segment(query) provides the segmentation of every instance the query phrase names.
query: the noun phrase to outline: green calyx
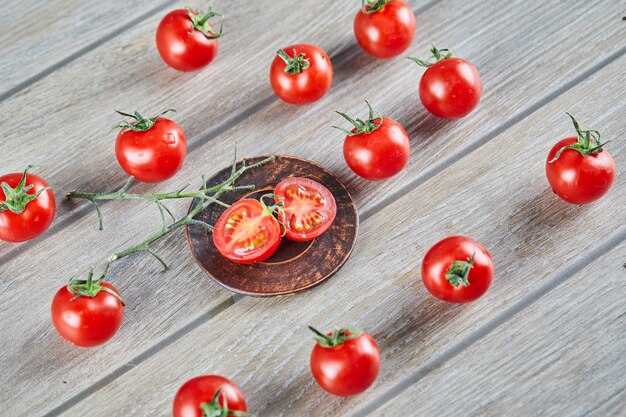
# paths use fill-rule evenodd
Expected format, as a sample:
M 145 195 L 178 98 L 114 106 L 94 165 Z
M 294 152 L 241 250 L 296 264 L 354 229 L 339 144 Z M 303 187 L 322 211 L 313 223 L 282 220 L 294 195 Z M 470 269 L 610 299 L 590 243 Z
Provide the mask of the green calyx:
M 462 261 L 458 260 L 453 262 L 450 267 L 448 271 L 445 275 L 445 277 L 450 284 L 455 287 L 462 285 L 466 287 L 470 285 L 468 278 L 471 267 L 472 268 L 475 257 L 475 251 L 468 261 Z
M 247 416 L 247 413 L 239 411 L 231 410 L 228 408 L 227 401 L 227 397 L 223 395 L 223 405 L 219 405 L 219 398 L 222 391 L 222 386 L 216 392 L 210 402 L 204 402 L 200 404 L 200 408 L 203 417 L 218 417 L 239 416 L 243 417 Z
M 448 49 L 441 49 L 437 48 L 433 43 L 430 50 L 433 56 L 427 60 L 423 60 L 419 58 L 411 57 L 406 58 L 413 61 L 417 64 L 424 67 L 428 68 L 436 63 L 441 61 L 452 57 L 452 52 Z M 433 59 L 434 57 L 434 62 L 429 62 Z
M 222 36 L 223 32 L 223 27 L 224 15 L 213 11 L 213 6 L 209 1 L 206 13 L 203 13 L 197 10 L 186 7 L 186 9 L 193 24 L 193 30 L 198 30 L 208 39 L 216 39 Z M 209 22 L 209 20 L 214 17 L 220 17 L 220 28 L 218 33 L 214 32 L 212 26 Z
M 363 330 L 356 328 L 344 328 L 336 329 L 329 335 L 324 334 L 313 327 L 312 326 L 308 326 L 311 331 L 315 334 L 315 339 L 318 344 L 323 347 L 328 348 L 333 348 L 338 346 L 344 343 L 349 340 L 356 338 L 363 334 Z
M 363 13 L 368 14 L 374 13 L 383 10 L 385 6 L 394 0 L 362 0 L 362 7 L 361 9 Z
M 611 141 L 607 141 L 603 143 L 600 142 L 600 133 L 596 130 L 591 130 L 581 131 L 581 130 L 577 121 L 570 113 L 566 113 L 571 119 L 574 125 L 575 131 L 576 129 L 578 139 L 576 143 L 562 147 L 549 162 L 552 163 L 557 160 L 565 149 L 571 149 L 577 151 L 584 157 L 593 154 L 599 153 L 603 151 L 603 146 Z
M 310 67 L 310 63 L 305 54 L 301 53 L 296 55 L 296 49 L 293 50 L 294 57 L 290 57 L 282 48 L 277 51 L 277 55 L 282 58 L 286 65 L 284 69 L 285 73 L 290 74 L 299 74 Z
M 10 211 L 15 214 L 19 214 L 23 213 L 27 205 L 38 198 L 43 191 L 50 190 L 50 187 L 45 187 L 33 194 L 27 193 L 35 186 L 31 185 L 26 186 L 26 180 L 27 172 L 34 166 L 32 165 L 27 166 L 19 183 L 12 189 L 6 182 L 2 182 L 0 186 L 5 195 L 5 200 L 0 200 L 0 213 L 6 211 Z
M 101 285 L 108 272 L 110 263 L 108 263 L 99 279 L 93 280 L 94 268 L 92 267 L 89 272 L 86 280 L 78 279 L 71 279 L 67 286 L 68 291 L 74 295 L 71 301 L 73 301 L 81 297 L 87 297 L 92 298 L 98 295 L 102 291 L 109 293 L 118 299 L 124 306 L 124 303 L 116 292 L 105 286 Z
M 120 122 L 113 126 L 111 130 L 118 129 L 131 130 L 137 132 L 143 132 L 148 130 L 152 128 L 157 120 L 169 112 L 178 112 L 174 109 L 168 109 L 158 115 L 151 118 L 146 118 L 136 111 L 134 114 L 127 113 L 115 110 L 115 112 L 123 116 L 133 119 L 132 121 L 128 121 L 124 120 Z
M 344 133 L 348 136 L 355 136 L 361 134 L 367 134 L 371 133 L 377 129 L 381 126 L 383 121 L 383 117 L 381 116 L 375 118 L 373 109 L 369 102 L 365 100 L 369 110 L 368 119 L 364 121 L 358 118 L 354 119 L 344 113 L 336 111 L 336 113 L 343 117 L 355 127 L 354 131 L 349 131 L 343 128 L 336 126 L 331 127 L 338 129 Z

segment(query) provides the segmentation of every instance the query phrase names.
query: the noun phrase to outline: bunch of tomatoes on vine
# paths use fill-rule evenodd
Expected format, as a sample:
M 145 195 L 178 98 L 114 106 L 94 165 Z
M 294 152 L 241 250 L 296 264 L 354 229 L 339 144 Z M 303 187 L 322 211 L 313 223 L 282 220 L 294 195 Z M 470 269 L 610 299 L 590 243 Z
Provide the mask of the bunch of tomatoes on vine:
M 173 177 L 184 164 L 188 143 L 179 123 L 164 117 L 171 109 L 149 119 L 138 113 L 117 112 L 126 119 L 116 125 L 115 155 L 120 166 L 131 178 L 118 192 L 103 194 L 71 191 L 68 197 L 88 200 L 95 206 L 102 230 L 102 217 L 97 205 L 103 201 L 129 199 L 150 201 L 156 205 L 162 217 L 163 225 L 144 241 L 111 255 L 100 275 L 92 268 L 84 279 L 73 278 L 56 293 L 51 306 L 52 321 L 61 337 L 78 346 L 96 346 L 109 340 L 118 330 L 123 320 L 124 303 L 118 289 L 105 281 L 111 264 L 127 256 L 142 252 L 154 256 L 167 270 L 167 263 L 151 249 L 155 242 L 183 226 L 200 223 L 213 234 L 213 241 L 220 254 L 230 261 L 245 264 L 260 262 L 273 254 L 283 238 L 299 241 L 315 240 L 330 227 L 337 213 L 334 197 L 325 186 L 308 178 L 283 178 L 274 190 L 258 199 L 242 199 L 229 206 L 219 199 L 226 192 L 254 188 L 254 184 L 239 185 L 234 182 L 249 169 L 261 169 L 272 157 L 252 165 L 237 168 L 237 156 L 228 180 L 213 186 L 190 192 L 184 188 L 160 194 L 135 194 L 128 192 L 133 181 L 156 183 Z M 558 141 L 548 153 L 545 166 L 548 183 L 558 197 L 571 204 L 589 204 L 601 198 L 610 188 L 615 178 L 615 164 L 597 130 L 583 130 L 570 114 L 576 135 Z M 373 337 L 359 328 L 337 328 L 325 334 L 310 326 L 316 342 L 312 350 L 310 364 L 313 377 L 322 388 L 333 395 L 348 396 L 363 392 L 376 380 L 380 367 L 380 351 Z M 491 255 L 480 243 L 466 236 L 449 236 L 436 243 L 423 257 L 421 275 L 425 288 L 442 301 L 461 303 L 473 301 L 485 294 L 493 280 L 494 268 Z M 357 176 L 370 181 L 382 181 L 401 173 L 410 159 L 410 138 L 402 125 L 389 117 L 378 115 L 371 103 L 366 101 L 368 112 L 364 119 L 337 112 L 351 127 L 334 126 L 344 134 L 343 153 L 346 164 Z M 418 84 L 418 94 L 423 107 L 434 116 L 446 119 L 467 117 L 479 104 L 483 88 L 478 70 L 470 61 L 453 56 L 452 52 L 432 45 L 430 59 L 406 57 L 425 69 Z M 197 71 L 207 66 L 217 57 L 219 41 L 223 34 L 224 16 L 209 6 L 207 10 L 180 9 L 167 13 L 156 29 L 156 48 L 165 63 L 177 71 Z M 0 239 L 9 242 L 21 242 L 36 238 L 48 229 L 54 218 L 56 206 L 54 192 L 29 166 L 22 172 L 0 175 Z M 297 43 L 279 48 L 269 67 L 270 85 L 277 97 L 288 104 L 305 105 L 320 100 L 330 91 L 333 80 L 333 68 L 328 53 L 314 45 Z M 402 0 L 364 0 L 354 19 L 354 34 L 357 42 L 366 53 L 376 58 L 387 59 L 402 55 L 411 45 L 416 29 L 415 14 Z M 248 410 L 242 392 L 234 383 L 220 375 L 204 375 L 183 384 L 173 400 L 174 417 L 245 416 Z M 187 215 L 177 219 L 164 203 L 167 199 L 194 198 L 201 202 Z M 193 217 L 213 203 L 227 207 L 214 225 L 201 223 Z

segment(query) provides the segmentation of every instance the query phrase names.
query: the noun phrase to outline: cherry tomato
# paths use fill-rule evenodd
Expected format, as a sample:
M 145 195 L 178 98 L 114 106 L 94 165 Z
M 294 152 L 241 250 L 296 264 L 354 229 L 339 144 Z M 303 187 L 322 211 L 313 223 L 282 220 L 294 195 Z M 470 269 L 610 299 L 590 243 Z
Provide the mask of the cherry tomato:
M 337 209 L 335 199 L 329 190 L 318 182 L 305 178 L 291 177 L 283 180 L 275 187 L 276 202 L 284 203 L 279 212 L 279 217 L 286 230 L 285 237 L 297 241 L 306 241 L 314 239 L 324 233 L 331 225 L 335 217 Z
M 311 370 L 315 380 L 326 391 L 337 396 L 347 396 L 359 394 L 371 386 L 379 373 L 380 365 L 380 350 L 372 337 L 358 329 L 340 329 L 326 335 L 311 327 L 309 328 L 315 333 L 317 342 L 312 351 L 310 361 Z
M 243 199 L 238 201 L 225 210 L 219 218 L 214 227 L 213 236 L 213 242 L 220 253 L 226 258 L 234 262 L 245 264 L 249 264 L 262 261 L 270 257 L 277 250 L 282 238 L 282 231 L 278 220 L 272 215 L 277 206 L 267 207 L 258 200 L 252 199 Z
M 182 167 L 186 156 L 186 139 L 184 133 L 177 123 L 160 115 L 150 119 L 145 118 L 138 113 L 132 114 L 117 112 L 123 115 L 133 118 L 133 122 L 122 122 L 116 126 L 122 128 L 117 137 L 115 148 L 118 161 L 120 165 L 127 174 L 135 177 L 138 181 L 150 183 L 160 182 L 170 178 Z
M 476 67 L 468 61 L 458 58 L 452 58 L 452 53 L 446 49 L 438 49 L 433 45 L 431 50 L 435 59 L 435 64 L 416 58 L 410 58 L 420 65 L 428 68 L 422 77 L 419 86 L 419 96 L 425 108 L 433 115 L 447 119 L 461 118 L 470 113 L 478 105 L 482 92 L 482 83 Z
M 194 71 L 206 66 L 214 59 L 218 51 L 218 39 L 222 33 L 221 26 L 219 32 L 215 32 L 208 20 L 216 16 L 224 17 L 220 14 L 214 12 L 209 4 L 208 12 L 204 13 L 189 9 L 178 9 L 171 12 L 164 17 L 157 28 L 156 37 L 157 48 L 161 57 L 168 66 L 180 71 Z
M 411 44 L 416 28 L 416 20 L 412 9 L 404 2 L 400 0 L 368 0 L 367 5 L 363 0 L 363 7 L 357 13 L 354 20 L 354 31 L 358 44 L 369 54 L 378 58 L 389 58 L 397 56 L 406 50 Z
M 51 310 L 52 321 L 59 334 L 66 340 L 80 347 L 89 347 L 99 345 L 107 341 L 113 337 L 122 323 L 124 306 L 115 287 L 108 283 L 97 281 L 92 281 L 93 272 L 91 272 L 87 281 L 72 280 L 69 285 L 61 288 L 56 294 L 52 301 Z
M 450 302 L 463 303 L 475 300 L 482 296 L 488 289 L 492 281 L 493 273 L 493 264 L 491 256 L 487 250 L 477 242 L 467 237 L 461 236 L 452 236 L 444 239 L 434 245 L 424 257 L 421 270 L 422 280 L 427 290 L 433 295 L 441 300 Z
M 569 113 L 578 135 L 577 137 L 568 137 L 558 142 L 549 152 L 546 163 L 546 174 L 553 192 L 565 201 L 575 204 L 585 204 L 590 203 L 598 199 L 608 192 L 614 181 L 616 173 L 616 167 L 613 159 L 609 153 L 602 148 L 604 144 L 600 142 L 600 133 L 594 130 L 581 131 L 576 120 Z
M 344 157 L 349 167 L 358 175 L 369 180 L 381 180 L 386 179 L 400 172 L 407 164 L 410 154 L 410 140 L 404 128 L 397 122 L 391 119 L 382 117 L 374 118 L 374 112 L 369 102 L 366 101 L 369 109 L 369 118 L 365 122 L 359 119 L 355 120 L 343 113 L 337 112 L 355 126 L 351 131 L 341 128 L 337 128 L 346 133 L 343 149 Z
M 320 99 L 327 93 L 332 83 L 333 73 L 332 65 L 329 57 L 323 50 L 313 45 L 305 44 L 296 44 L 279 50 L 271 65 L 270 72 L 270 83 L 277 96 L 285 102 L 298 105 L 311 103 Z
M 53 220 L 56 208 L 55 198 L 52 191 L 41 177 L 34 174 L 28 173 L 30 166 L 22 173 L 13 173 L 0 176 L 0 217 L 0 240 L 11 242 L 20 242 L 32 239 L 44 233 L 49 227 Z
M 173 417 L 194 417 L 217 416 L 245 416 L 247 411 L 247 407 L 245 399 L 239 387 L 225 377 L 217 375 L 206 375 L 193 378 L 184 383 L 179 389 L 175 396 L 173 404 Z

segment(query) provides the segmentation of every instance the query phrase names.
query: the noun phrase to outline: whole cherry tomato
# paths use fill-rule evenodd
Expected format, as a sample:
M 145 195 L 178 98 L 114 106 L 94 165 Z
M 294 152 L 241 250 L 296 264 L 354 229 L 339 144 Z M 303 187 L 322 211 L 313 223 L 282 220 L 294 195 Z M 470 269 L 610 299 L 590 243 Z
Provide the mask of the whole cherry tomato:
M 461 118 L 470 113 L 478 105 L 482 92 L 482 84 L 479 73 L 474 65 L 468 61 L 458 58 L 452 58 L 452 53 L 446 49 L 438 49 L 433 45 L 431 49 L 436 62 L 432 63 L 416 58 L 409 58 L 419 65 L 428 68 L 422 77 L 419 86 L 419 94 L 424 107 L 433 115 L 447 119 Z
M 590 203 L 598 199 L 608 192 L 614 181 L 616 173 L 616 168 L 613 158 L 603 147 L 606 143 L 600 143 L 600 132 L 593 130 L 581 131 L 577 122 L 568 112 L 577 133 L 577 137 L 568 137 L 558 142 L 549 152 L 546 163 L 546 174 L 553 192 L 565 201 L 575 204 L 585 204 Z
M 340 329 L 326 335 L 309 326 L 316 335 L 317 342 L 312 351 L 310 361 L 311 371 L 318 384 L 326 391 L 337 396 L 347 396 L 359 394 L 371 386 L 379 373 L 380 365 L 380 351 L 374 339 L 368 334 L 358 329 Z
M 166 15 L 159 24 L 156 34 L 156 44 L 160 55 L 167 65 L 179 71 L 192 71 L 197 70 L 209 64 L 216 57 L 218 50 L 218 39 L 222 34 L 222 25 L 219 32 L 215 32 L 208 20 L 216 16 L 223 18 L 222 15 L 213 11 L 210 3 L 207 12 L 203 13 L 188 8 L 175 10 Z
M 282 238 L 282 230 L 278 221 L 272 214 L 281 204 L 269 207 L 258 200 L 252 199 L 242 199 L 233 204 L 223 212 L 215 224 L 213 232 L 213 241 L 220 254 L 231 261 L 243 264 L 249 264 L 262 261 L 270 257 L 277 250 Z
M 184 383 L 176 393 L 173 404 L 173 417 L 239 416 L 246 416 L 247 408 L 244 396 L 238 386 L 226 378 L 218 375 L 206 375 L 193 378 Z
M 20 242 L 32 239 L 44 233 L 49 227 L 53 220 L 56 208 L 55 198 L 52 191 L 41 177 L 27 172 L 33 166 L 28 166 L 23 173 L 13 173 L 0 176 L 0 234 L 0 240 L 11 242 Z
M 366 0 L 362 0 L 362 8 L 357 13 L 354 20 L 354 31 L 358 44 L 369 54 L 378 58 L 389 58 L 397 56 L 406 50 L 411 44 L 416 28 L 416 20 L 412 9 L 404 2 L 400 0 Z
M 434 245 L 424 257 L 421 270 L 422 280 L 427 290 L 436 297 L 444 301 L 462 303 L 475 300 L 482 296 L 488 289 L 492 281 L 493 275 L 493 263 L 490 253 L 481 245 L 472 239 L 462 236 L 452 236 L 444 239 Z
M 358 175 L 369 180 L 381 180 L 386 179 L 400 172 L 407 164 L 410 154 L 410 140 L 404 128 L 397 122 L 391 119 L 382 117 L 374 118 L 374 112 L 369 102 L 366 101 L 369 109 L 369 115 L 368 120 L 354 119 L 344 113 L 336 112 L 355 126 L 351 131 L 335 126 L 347 135 L 345 139 L 343 149 L 344 157 L 349 167 Z
M 335 217 L 337 209 L 335 199 L 329 190 L 321 184 L 308 178 L 290 177 L 281 181 L 275 188 L 276 202 L 283 202 L 282 206 L 279 210 L 279 218 L 284 225 L 286 238 L 297 241 L 306 241 L 314 239 L 324 233 L 331 225 Z
M 277 96 L 285 102 L 298 105 L 311 103 L 320 99 L 327 93 L 332 83 L 333 71 L 330 59 L 324 51 L 316 46 L 307 44 L 296 44 L 279 50 L 271 65 L 270 72 L 270 83 Z
M 52 321 L 59 334 L 66 340 L 80 347 L 89 347 L 99 345 L 107 341 L 113 337 L 122 323 L 124 306 L 117 290 L 113 285 L 103 282 L 104 275 L 98 280 L 93 281 L 93 271 L 90 271 L 87 280 L 72 280 L 68 285 L 61 288 L 56 294 L 52 301 L 51 310 Z
M 160 116 L 172 110 L 168 110 L 160 115 L 149 119 L 136 112 L 132 114 L 117 111 L 120 114 L 135 119 L 131 122 L 121 122 L 116 126 L 122 128 L 117 137 L 115 148 L 117 158 L 120 165 L 128 175 L 134 176 L 138 181 L 151 183 L 163 181 L 172 177 L 183 165 L 186 155 L 186 139 L 184 133 L 178 124 L 171 120 Z

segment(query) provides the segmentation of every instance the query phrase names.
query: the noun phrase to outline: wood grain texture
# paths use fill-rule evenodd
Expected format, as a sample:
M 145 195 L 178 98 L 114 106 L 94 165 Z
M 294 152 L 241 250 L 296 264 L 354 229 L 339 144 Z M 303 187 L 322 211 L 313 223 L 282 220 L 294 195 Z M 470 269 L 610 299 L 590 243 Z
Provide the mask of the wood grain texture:
M 55 0 L 51 1 L 31 0 L 17 2 L 9 0 L 0 5 L 3 12 L 0 18 L 0 48 L 3 52 L 0 56 L 0 96 L 37 75 L 46 72 L 71 58 L 86 47 L 94 47 L 101 39 L 131 26 L 135 19 L 164 7 L 168 4 L 175 4 L 174 0 L 164 0 L 157 2 L 145 0 L 135 0 L 131 1 L 115 0 L 99 3 L 71 0 Z
M 273 193 L 278 183 L 289 177 L 303 177 L 316 181 L 326 187 L 334 197 L 336 205 L 336 217 L 329 229 L 316 239 L 303 242 L 297 242 L 284 237 L 275 253 L 267 260 L 253 264 L 243 265 L 228 260 L 219 253 L 213 242 L 212 234 L 205 227 L 193 224 L 186 227 L 191 252 L 196 261 L 209 276 L 224 287 L 240 294 L 254 296 L 271 296 L 286 295 L 305 290 L 321 283 L 332 276 L 347 260 L 355 244 L 358 228 L 358 220 L 357 211 L 351 196 L 338 178 L 332 173 L 320 166 L 303 159 L 277 155 L 275 159 L 260 168 L 246 172 L 238 180 L 238 185 L 253 184 L 257 187 L 254 191 L 245 190 L 227 193 L 221 201 L 230 205 L 243 198 L 260 199 L 264 194 Z M 193 218 L 206 224 L 215 225 L 226 208 L 213 204 Z M 226 181 L 231 174 L 231 168 L 226 168 L 207 180 L 206 189 Z M 246 161 L 248 165 L 260 162 L 266 157 L 257 157 Z M 195 198 L 190 207 L 190 211 L 200 202 Z
M 623 266 L 626 244 L 622 244 L 588 266 L 493 332 L 476 343 L 375 412 L 378 416 L 501 416 L 505 415 L 526 416 L 585 416 L 594 411 L 606 417 L 623 415 L 625 382 L 622 374 L 626 366 L 626 321 L 625 288 L 626 270 Z M 613 408 L 621 399 L 621 408 Z
M 619 88 L 626 80 L 622 69 L 626 63 L 623 57 L 480 148 L 361 224 L 361 235 L 350 260 L 334 279 L 301 295 L 269 300 L 244 298 L 131 371 L 118 378 L 70 410 L 67 415 L 90 414 L 107 407 L 107 413 L 114 416 L 166 414 L 178 386 L 192 376 L 211 372 L 226 375 L 242 387 L 252 412 L 260 416 L 325 416 L 346 414 L 382 394 L 431 357 L 450 346 L 515 301 L 520 300 L 615 233 L 624 234 L 625 173 L 619 172 L 612 192 L 593 205 L 581 207 L 565 204 L 552 194 L 543 178 L 545 157 L 552 144 L 569 130 L 564 108 L 602 128 L 604 138 L 619 137 L 626 127 L 621 115 L 626 108 Z M 384 366 L 374 386 L 363 396 L 344 399 L 331 398 L 315 385 L 307 365 L 312 342 L 305 325 L 309 323 L 323 329 L 353 324 L 369 329 L 381 348 Z M 440 302 L 427 294 L 418 276 L 422 254 L 442 237 L 454 234 L 469 235 L 483 244 L 494 256 L 496 275 L 491 290 L 481 299 L 466 305 L 452 305 Z M 619 167 L 626 161 L 626 144 L 613 141 L 611 151 Z M 114 406 L 109 405 L 112 397 L 118 399 Z M 214 341 L 208 335 L 221 335 Z
M 544 97 L 545 90 L 557 91 L 594 65 L 607 50 L 614 52 L 623 32 L 610 21 L 601 33 L 574 18 L 562 23 L 568 27 L 550 40 L 551 51 L 562 59 L 549 58 L 535 47 L 546 33 L 535 30 L 537 20 L 546 25 L 563 20 L 561 7 L 544 8 L 525 18 L 526 2 L 511 3 L 510 13 L 520 15 L 513 22 L 506 13 L 495 13 L 489 30 L 485 28 L 468 42 L 463 35 L 496 6 L 498 2 L 485 2 L 475 10 L 461 2 L 452 2 L 431 8 L 421 17 L 423 30 L 435 37 L 445 37 L 483 57 L 480 68 L 487 89 L 497 89 L 501 94 L 490 96 L 486 93 L 475 117 L 446 124 L 414 111 L 418 106 L 415 96 L 417 73 L 412 73 L 399 63 L 375 61 L 357 52 L 341 58 L 347 64 L 336 71 L 337 84 L 331 93 L 333 100 L 328 99 L 307 108 L 295 108 L 273 101 L 264 111 L 246 119 L 210 142 L 205 134 L 207 116 L 213 117 L 214 106 L 195 95 L 188 103 L 198 141 L 208 143 L 197 147 L 178 176 L 157 189 L 172 189 L 202 172 L 210 174 L 231 160 L 230 143 L 238 139 L 245 154 L 283 152 L 312 158 L 335 171 L 348 183 L 358 203 L 367 214 L 380 200 L 379 195 L 411 181 L 447 153 L 472 143 L 474 136 L 459 135 L 459 131 L 486 134 L 506 117 L 510 120 L 531 107 L 524 98 Z M 113 278 L 131 304 L 121 331 L 112 342 L 95 351 L 77 352 L 58 340 L 48 320 L 48 300 L 65 278 L 83 272 L 88 265 L 106 258 L 113 250 L 136 242 L 158 223 L 158 214 L 154 208 L 138 211 L 130 204 L 104 206 L 106 232 L 95 234 L 95 219 L 91 214 L 49 239 L 41 251 L 31 251 L 2 268 L 9 278 L 0 282 L 6 301 L 0 307 L 0 328 L 8 330 L 1 359 L 6 363 L 12 375 L 22 375 L 23 379 L 13 380 L 6 398 L 28 391 L 40 402 L 31 404 L 34 410 L 59 404 L 82 388 L 109 375 L 126 363 L 199 318 L 216 305 L 229 299 L 229 295 L 208 282 L 188 257 L 181 233 L 159 246 L 174 262 L 172 274 L 158 275 L 158 267 L 150 258 L 138 257 L 125 262 Z M 357 113 L 363 111 L 358 90 L 371 85 L 382 85 L 375 99 L 407 127 L 414 139 L 412 160 L 402 176 L 381 184 L 369 184 L 354 178 L 347 170 L 340 154 L 341 136 L 321 127 L 337 123 L 333 108 Z M 77 156 L 63 163 L 57 174 L 68 181 L 67 192 L 75 183 L 87 190 L 101 189 L 120 173 L 113 172 L 112 154 L 89 147 L 90 160 L 80 160 Z M 496 45 L 500 55 L 484 53 L 477 45 L 490 43 L 498 31 L 528 33 L 529 39 L 523 43 L 513 36 L 503 35 L 504 42 Z M 549 70 L 536 74 L 530 69 L 511 68 L 509 62 L 525 54 Z M 97 102 L 105 96 L 112 104 L 116 99 L 129 99 L 116 89 L 110 94 L 86 92 L 83 100 Z M 607 20 L 614 11 L 603 8 L 588 8 L 581 2 L 586 17 Z M 581 42 L 577 35 L 570 39 L 574 29 L 593 41 L 579 45 L 586 53 L 571 57 L 572 42 Z M 336 31 L 341 37 L 340 46 L 351 42 L 351 26 Z M 109 128 L 109 118 L 89 113 L 90 120 L 99 119 L 102 126 L 98 130 Z M 58 76 L 57 83 L 74 77 L 79 80 L 80 68 L 73 68 L 70 75 Z M 143 90 L 139 97 L 154 93 L 148 86 L 149 80 L 141 79 Z M 184 213 L 186 203 L 173 203 L 173 210 L 178 214 Z M 419 39 L 415 50 L 426 51 L 427 39 Z M 388 84 L 381 83 L 381 74 L 388 74 L 395 82 Z M 90 68 L 97 69 L 98 58 L 90 55 Z M 503 87 L 489 81 L 493 76 L 504 81 Z M 89 356 L 92 360 L 89 368 L 79 367 Z M 521 96 L 520 101 L 508 103 L 509 95 Z M 48 342 L 33 347 L 31 342 L 40 338 Z M 387 269 L 381 264 L 380 271 L 372 270 L 370 274 L 377 276 Z M 595 42 L 606 42 L 606 49 L 599 51 Z M 107 164 L 98 165 L 99 157 L 110 158 Z M 111 65 L 107 69 L 111 75 L 120 71 Z M 267 88 L 264 75 L 255 79 Z M 553 73 L 561 70 L 561 77 L 555 82 Z M 136 76 L 144 66 L 135 63 Z M 352 11 L 341 19 L 350 22 Z M 141 186 L 140 191 L 151 190 L 155 187 Z M 453 22 L 459 33 L 449 31 Z M 22 346 L 29 346 L 26 358 Z M 322 37 L 331 29 L 322 28 Z M 73 133 L 71 139 L 84 139 Z M 83 105 L 70 104 L 75 110 Z M 50 262 L 50 258 L 67 260 Z M 33 306 L 25 312 L 23 305 Z M 123 76 L 129 80 L 134 74 Z

